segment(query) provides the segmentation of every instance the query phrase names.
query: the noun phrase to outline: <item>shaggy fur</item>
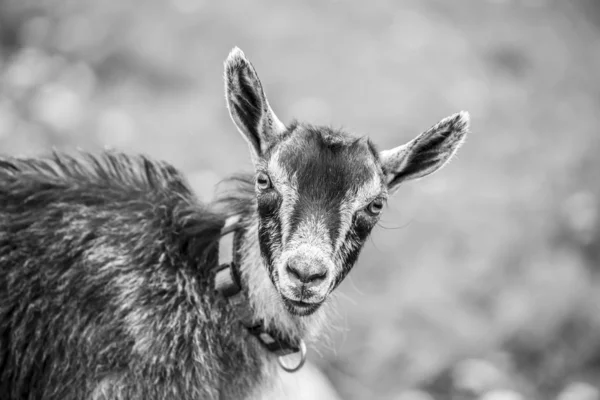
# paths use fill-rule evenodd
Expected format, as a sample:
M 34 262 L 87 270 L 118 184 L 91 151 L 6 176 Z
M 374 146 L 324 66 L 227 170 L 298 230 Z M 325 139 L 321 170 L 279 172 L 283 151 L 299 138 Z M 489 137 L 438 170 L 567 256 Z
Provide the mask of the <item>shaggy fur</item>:
M 263 366 L 268 355 L 236 320 L 228 305 L 213 295 L 206 268 L 215 263 L 215 246 L 226 214 L 196 201 L 183 177 L 171 165 L 121 154 L 107 154 L 97 157 L 86 154 L 76 157 L 56 154 L 48 159 L 0 158 L 0 391 L 2 399 L 141 399 L 242 399 L 261 383 L 268 372 Z M 219 208 L 247 214 L 252 208 L 252 197 L 239 190 L 236 196 L 225 198 Z

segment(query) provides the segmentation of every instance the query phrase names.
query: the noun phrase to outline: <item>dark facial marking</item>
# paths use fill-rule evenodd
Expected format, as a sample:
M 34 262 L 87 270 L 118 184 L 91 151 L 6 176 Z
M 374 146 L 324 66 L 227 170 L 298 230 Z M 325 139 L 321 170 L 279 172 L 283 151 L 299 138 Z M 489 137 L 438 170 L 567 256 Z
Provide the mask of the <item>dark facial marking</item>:
M 336 277 L 331 290 L 335 289 L 343 280 L 350 271 L 356 262 L 364 244 L 372 229 L 375 225 L 378 219 L 377 217 L 368 216 L 361 212 L 354 215 L 351 227 L 348 232 L 344 240 L 347 244 L 351 246 L 351 250 L 342 261 L 343 268 L 341 273 Z
M 271 189 L 257 196 L 257 206 L 259 217 L 259 240 L 262 257 L 263 257 L 269 271 L 269 275 L 274 281 L 273 270 L 273 252 L 275 248 L 281 246 L 281 228 L 280 221 L 277 214 L 282 201 L 276 191 Z

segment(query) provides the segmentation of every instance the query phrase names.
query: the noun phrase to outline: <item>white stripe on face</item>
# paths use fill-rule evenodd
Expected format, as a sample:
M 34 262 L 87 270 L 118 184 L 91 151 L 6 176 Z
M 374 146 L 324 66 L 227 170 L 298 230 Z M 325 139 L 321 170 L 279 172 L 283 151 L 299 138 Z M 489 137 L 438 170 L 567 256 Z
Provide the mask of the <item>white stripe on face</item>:
M 321 219 L 314 215 L 310 215 L 306 220 L 300 222 L 294 234 L 286 244 L 286 250 L 292 250 L 301 245 L 308 245 L 317 249 L 325 255 L 331 257 L 333 252 L 328 229 L 323 219 Z
M 289 177 L 286 170 L 279 161 L 280 153 L 276 152 L 271 158 L 268 164 L 268 169 L 273 185 L 280 194 L 282 198 L 282 201 L 279 212 L 282 238 L 281 239 L 282 247 L 284 247 L 288 241 L 291 229 L 291 220 L 295 204 L 298 202 L 298 194 L 297 181 L 295 176 Z
M 338 237 L 336 238 L 335 245 L 333 250 L 335 255 L 340 250 L 351 226 L 355 212 L 367 206 L 372 199 L 381 194 L 382 180 L 378 173 L 374 173 L 372 179 L 368 182 L 364 184 L 356 191 L 348 190 L 343 200 L 340 205 L 340 225 Z
M 337 277 L 348 272 L 346 263 L 350 254 L 358 247 L 362 246 L 363 242 L 358 242 L 352 239 L 349 235 L 356 212 L 367 207 L 371 201 L 382 194 L 382 186 L 383 182 L 381 176 L 375 170 L 371 179 L 356 190 L 348 190 L 340 206 L 340 226 L 338 236 L 336 239 L 334 251 L 332 257 L 335 267 L 335 271 L 334 275 Z M 333 291 L 335 279 L 327 290 Z M 374 162 L 373 167 L 377 168 Z

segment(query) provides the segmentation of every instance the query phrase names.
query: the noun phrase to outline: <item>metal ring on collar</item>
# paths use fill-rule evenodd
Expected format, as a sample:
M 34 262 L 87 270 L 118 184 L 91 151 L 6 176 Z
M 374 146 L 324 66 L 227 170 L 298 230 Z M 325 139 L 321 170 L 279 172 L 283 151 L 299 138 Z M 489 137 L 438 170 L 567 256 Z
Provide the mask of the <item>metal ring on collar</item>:
M 285 365 L 282 360 L 283 356 L 279 356 L 278 358 L 278 362 L 282 369 L 289 373 L 292 373 L 297 371 L 302 368 L 306 360 L 307 350 L 304 340 L 300 340 L 300 348 L 299 352 L 301 358 L 299 362 L 296 366 L 291 368 Z

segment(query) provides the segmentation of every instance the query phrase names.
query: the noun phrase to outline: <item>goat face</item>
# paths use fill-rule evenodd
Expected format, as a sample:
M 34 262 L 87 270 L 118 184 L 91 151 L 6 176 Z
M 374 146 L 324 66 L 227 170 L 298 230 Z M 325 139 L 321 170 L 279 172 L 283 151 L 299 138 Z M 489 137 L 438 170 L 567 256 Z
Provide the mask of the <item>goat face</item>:
M 235 48 L 225 63 L 225 88 L 228 107 L 233 121 L 249 145 L 256 172 L 256 190 L 261 252 L 271 279 L 289 312 L 299 316 L 309 315 L 316 311 L 352 268 L 365 241 L 378 219 L 388 195 L 403 181 L 423 177 L 441 168 L 452 156 L 465 139 L 468 128 L 468 113 L 461 112 L 443 120 L 408 143 L 390 150 L 378 152 L 367 138 L 358 139 L 340 131 L 298 123 L 286 126 L 275 116 L 268 102 L 256 71 L 240 50 Z
M 356 140 L 323 128 L 315 128 L 303 125 L 291 126 L 287 135 L 267 152 L 257 166 L 256 185 L 261 251 L 270 270 L 270 276 L 290 311 L 297 314 L 307 314 L 316 310 L 352 267 L 365 240 L 377 221 L 387 195 L 384 175 L 374 148 L 365 140 Z

